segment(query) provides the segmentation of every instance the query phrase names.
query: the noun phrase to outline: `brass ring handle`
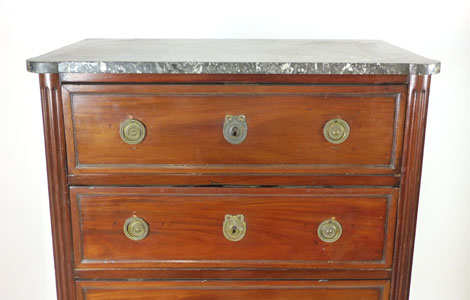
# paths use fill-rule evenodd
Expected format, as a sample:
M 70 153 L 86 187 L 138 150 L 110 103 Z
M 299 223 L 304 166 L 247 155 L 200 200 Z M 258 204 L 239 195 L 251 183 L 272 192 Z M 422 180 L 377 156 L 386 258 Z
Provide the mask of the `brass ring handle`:
M 330 243 L 337 241 L 341 236 L 342 234 L 342 227 L 340 223 L 334 219 L 332 218 L 333 219 L 323 221 L 319 226 L 318 228 L 318 232 L 317 232 L 320 239 L 325 242 Z
M 240 144 L 245 140 L 247 136 L 247 132 L 248 128 L 245 115 L 240 115 L 236 116 L 226 115 L 223 127 L 223 135 L 226 141 L 231 144 Z
M 323 132 L 324 132 L 324 136 L 327 141 L 334 144 L 339 144 L 344 142 L 348 137 L 350 132 L 350 128 L 348 123 L 344 120 L 340 119 L 332 119 L 325 124 Z
M 146 135 L 146 131 L 145 127 L 143 123 L 135 119 L 130 119 L 123 121 L 120 125 L 120 135 L 122 140 L 128 144 L 137 144 L 141 143 L 144 139 Z
M 149 232 L 149 227 L 147 223 L 144 219 L 137 217 L 131 217 L 126 220 L 123 227 L 124 233 L 129 239 L 136 241 L 144 239 L 148 234 Z
M 241 215 L 234 216 L 230 215 L 226 215 L 223 224 L 223 233 L 226 239 L 234 242 L 242 240 L 245 236 L 247 228 L 247 227 L 244 216 L 240 214 Z

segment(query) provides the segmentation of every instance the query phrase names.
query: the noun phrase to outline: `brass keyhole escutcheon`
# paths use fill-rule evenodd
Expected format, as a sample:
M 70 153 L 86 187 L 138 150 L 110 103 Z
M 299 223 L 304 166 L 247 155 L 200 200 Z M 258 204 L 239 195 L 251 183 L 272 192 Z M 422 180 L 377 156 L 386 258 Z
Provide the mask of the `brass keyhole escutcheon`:
M 137 217 L 133 217 L 129 218 L 125 221 L 123 229 L 125 234 L 129 239 L 137 241 L 143 239 L 147 236 L 149 231 L 149 227 L 147 223 L 144 219 Z
M 247 225 L 246 227 L 245 217 L 242 215 L 235 215 L 237 216 L 230 215 L 226 215 L 224 220 L 223 227 L 223 233 L 226 239 L 230 241 L 239 241 L 245 237 L 246 231 Z
M 223 129 L 223 134 L 226 141 L 231 144 L 239 144 L 246 140 L 248 127 L 246 121 L 246 115 L 240 115 L 236 116 L 226 115 L 224 124 Z
M 122 140 L 128 144 L 137 144 L 141 143 L 144 139 L 146 135 L 146 129 L 143 123 L 135 119 L 129 119 L 127 120 L 126 120 L 120 124 L 120 135 Z
M 342 234 L 342 228 L 340 223 L 334 219 L 329 219 L 331 220 L 326 220 L 321 223 L 318 228 L 317 232 L 320 239 L 325 242 L 330 243 L 337 241 L 341 236 Z
M 348 137 L 350 132 L 350 128 L 348 123 L 344 120 L 340 119 L 332 119 L 325 124 L 323 132 L 324 132 L 324 136 L 327 141 L 334 144 L 339 144 L 344 142 Z

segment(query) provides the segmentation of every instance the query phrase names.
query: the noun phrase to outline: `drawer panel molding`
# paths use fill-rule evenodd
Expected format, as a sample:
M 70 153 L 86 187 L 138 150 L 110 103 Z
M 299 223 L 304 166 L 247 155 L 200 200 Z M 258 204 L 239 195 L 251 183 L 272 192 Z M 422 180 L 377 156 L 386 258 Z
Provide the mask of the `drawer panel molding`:
M 277 268 L 382 269 L 391 268 L 397 197 L 397 190 L 392 188 L 346 189 L 308 188 L 168 188 L 72 187 L 71 192 L 71 203 L 76 265 L 78 269 L 103 268 Z M 129 218 L 142 220 L 148 227 L 148 235 L 139 240 L 131 239 L 123 231 L 123 225 Z M 332 224 L 341 224 L 341 236 L 330 236 L 332 227 L 322 228 L 325 219 Z M 319 231 L 326 236 L 322 238 Z
M 407 87 L 400 85 L 369 86 L 289 85 L 112 85 L 63 85 L 63 92 L 69 173 L 76 175 L 91 174 L 279 174 L 398 174 L 400 169 L 405 110 L 404 100 Z M 129 145 L 129 139 L 122 135 L 122 124 L 131 120 L 140 125 L 137 139 Z M 227 115 L 232 123 L 242 118 L 237 126 L 228 124 Z M 229 126 L 233 132 L 224 132 L 224 126 Z M 227 139 L 230 134 L 239 135 L 235 137 Z
M 248 299 L 269 300 L 283 300 L 287 299 L 310 300 L 337 300 L 341 299 L 354 300 L 389 300 L 389 281 L 362 281 L 357 281 L 229 281 L 218 282 L 216 281 L 148 282 L 91 281 L 78 281 L 77 286 L 77 299 L 84 300 L 126 300 L 130 299 L 149 300 L 159 299 L 172 300 L 196 299 L 227 300 L 244 300 Z

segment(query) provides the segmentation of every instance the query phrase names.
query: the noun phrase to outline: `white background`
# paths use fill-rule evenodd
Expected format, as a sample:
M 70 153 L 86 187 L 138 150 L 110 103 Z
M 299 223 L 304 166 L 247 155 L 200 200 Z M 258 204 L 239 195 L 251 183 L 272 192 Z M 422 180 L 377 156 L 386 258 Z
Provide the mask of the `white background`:
M 281 5 L 274 1 L 156 1 L 58 1 L 44 0 L 40 1 L 0 0 L 0 196 L 0 299 L 10 300 L 55 299 L 53 260 L 38 76 L 26 72 L 24 60 L 85 38 L 285 38 L 330 39 L 380 39 L 442 62 L 442 73 L 432 78 L 420 206 L 414 261 L 411 295 L 412 300 L 437 299 L 470 300 L 470 199 L 470 0 L 449 0 L 341 1 L 282 1 Z

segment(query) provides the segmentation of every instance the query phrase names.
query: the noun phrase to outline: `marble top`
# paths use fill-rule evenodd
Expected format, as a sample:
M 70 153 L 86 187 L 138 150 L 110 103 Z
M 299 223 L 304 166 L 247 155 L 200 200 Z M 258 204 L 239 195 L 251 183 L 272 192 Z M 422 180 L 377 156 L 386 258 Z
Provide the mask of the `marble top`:
M 28 71 L 38 73 L 124 73 L 135 74 L 144 73 L 167 74 L 387 74 L 426 75 L 440 73 L 440 62 L 420 56 L 382 41 L 374 40 L 288 40 L 248 39 L 242 40 L 228 39 L 87 39 L 40 56 L 26 60 Z

